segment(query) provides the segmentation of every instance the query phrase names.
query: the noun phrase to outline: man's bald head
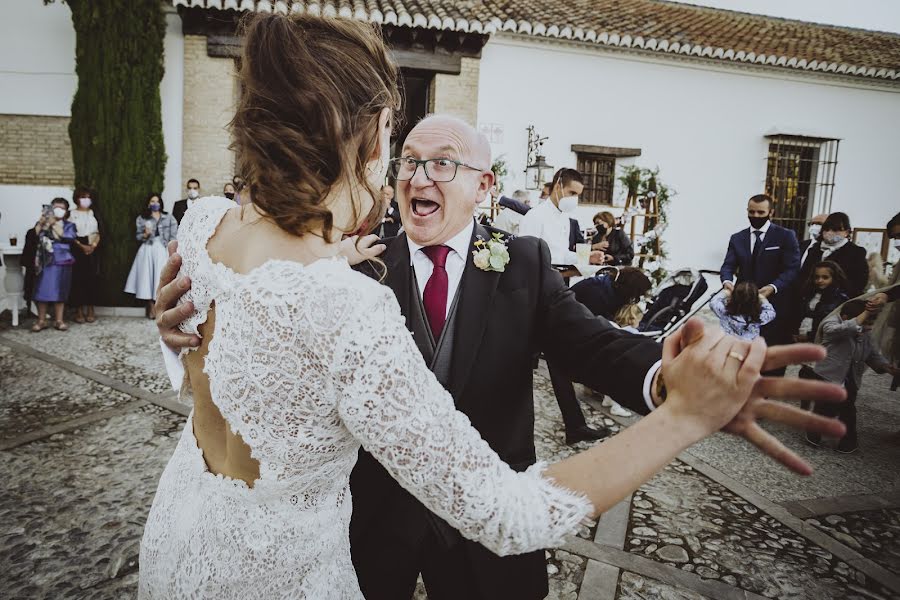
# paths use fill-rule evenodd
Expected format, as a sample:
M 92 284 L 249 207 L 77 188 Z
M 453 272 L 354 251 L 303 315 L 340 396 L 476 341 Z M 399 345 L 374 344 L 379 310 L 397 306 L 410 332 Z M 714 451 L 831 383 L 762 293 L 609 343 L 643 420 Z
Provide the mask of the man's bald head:
M 816 224 L 821 225 L 825 222 L 828 217 L 828 213 L 822 213 L 824 214 L 819 214 L 812 217 L 809 224 Z
M 474 166 L 489 168 L 491 164 L 491 149 L 490 144 L 486 136 L 479 132 L 471 125 L 460 118 L 449 115 L 432 114 L 422 119 L 411 131 L 410 135 L 416 132 L 440 131 L 446 133 L 449 143 L 456 146 L 461 156 L 465 156 L 462 162 L 472 161 Z

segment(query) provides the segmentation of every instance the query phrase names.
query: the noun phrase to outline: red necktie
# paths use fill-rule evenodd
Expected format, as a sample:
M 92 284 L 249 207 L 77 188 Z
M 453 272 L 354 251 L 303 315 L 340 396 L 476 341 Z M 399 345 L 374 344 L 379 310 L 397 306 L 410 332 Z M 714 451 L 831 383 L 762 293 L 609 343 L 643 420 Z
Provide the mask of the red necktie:
M 438 246 L 424 247 L 423 251 L 433 264 L 433 271 L 425 287 L 423 294 L 423 300 L 426 316 L 435 341 L 439 340 L 445 323 L 448 294 L 448 276 L 445 266 L 447 257 L 451 249 L 447 246 L 442 245 Z

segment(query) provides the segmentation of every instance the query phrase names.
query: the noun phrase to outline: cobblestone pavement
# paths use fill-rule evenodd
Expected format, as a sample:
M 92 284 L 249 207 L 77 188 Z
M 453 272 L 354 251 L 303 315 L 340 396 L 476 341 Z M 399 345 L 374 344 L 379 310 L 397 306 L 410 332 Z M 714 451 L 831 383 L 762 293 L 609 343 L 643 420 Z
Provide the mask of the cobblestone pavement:
M 900 598 L 900 503 L 896 498 L 900 446 L 891 435 L 900 429 L 900 405 L 888 391 L 886 378 L 868 374 L 860 398 L 861 452 L 848 456 L 804 446 L 796 433 L 773 429 L 775 434 L 812 461 L 818 470 L 814 478 L 800 479 L 784 472 L 740 440 L 724 435 L 714 436 L 662 471 L 621 506 L 605 514 L 599 523 L 586 524 L 565 548 L 549 551 L 550 600 L 721 600 L 758 598 L 819 600 Z M 0 498 L 0 598 L 132 598 L 136 589 L 139 540 L 159 475 L 173 450 L 185 417 L 153 403 L 154 394 L 170 394 L 152 323 L 140 319 L 106 318 L 91 326 L 74 326 L 68 334 L 49 330 L 35 334 L 0 323 L 0 445 L 0 475 L 6 480 L 6 492 Z M 543 367 L 535 374 L 536 442 L 539 458 L 553 461 L 588 446 L 566 447 L 558 408 Z M 599 397 L 578 386 L 588 422 L 594 425 L 626 426 L 632 419 L 613 419 L 599 405 Z M 829 510 L 794 517 L 795 503 L 825 502 Z M 427 598 L 421 585 L 415 598 Z M 76 374 L 69 363 L 85 369 Z

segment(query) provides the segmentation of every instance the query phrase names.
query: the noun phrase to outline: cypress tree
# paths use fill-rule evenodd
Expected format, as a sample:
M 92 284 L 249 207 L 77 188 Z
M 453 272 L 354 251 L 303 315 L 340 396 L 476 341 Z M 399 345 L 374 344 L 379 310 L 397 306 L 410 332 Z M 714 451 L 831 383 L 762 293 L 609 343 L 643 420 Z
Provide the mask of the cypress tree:
M 114 305 L 131 304 L 131 297 L 122 292 L 136 249 L 135 218 L 142 209 L 148 192 L 162 192 L 166 156 L 164 148 L 161 113 L 160 85 L 163 74 L 163 44 L 165 32 L 165 19 L 159 0 L 66 0 L 71 9 L 76 38 L 76 70 L 78 84 L 71 108 L 70 135 L 76 184 L 91 187 L 97 192 L 103 239 L 100 247 L 101 285 L 100 297 L 103 304 Z

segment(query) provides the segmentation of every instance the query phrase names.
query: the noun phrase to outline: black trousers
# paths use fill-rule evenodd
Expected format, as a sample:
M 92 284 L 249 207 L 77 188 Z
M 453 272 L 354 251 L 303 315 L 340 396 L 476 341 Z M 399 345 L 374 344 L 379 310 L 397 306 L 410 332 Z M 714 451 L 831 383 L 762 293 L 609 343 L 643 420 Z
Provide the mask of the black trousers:
M 572 432 L 587 425 L 585 418 L 578 401 L 572 381 L 548 360 L 547 364 L 552 386 L 561 412 L 564 425 L 566 432 Z
M 846 427 L 847 431 L 844 439 L 854 443 L 858 443 L 857 426 L 857 414 L 855 404 L 858 393 L 858 388 L 850 376 L 845 382 L 847 394 L 847 401 L 836 403 L 826 402 L 814 404 L 813 411 L 819 415 L 831 418 L 837 417 Z M 801 378 L 825 380 L 810 369 L 804 367 L 801 371 Z

